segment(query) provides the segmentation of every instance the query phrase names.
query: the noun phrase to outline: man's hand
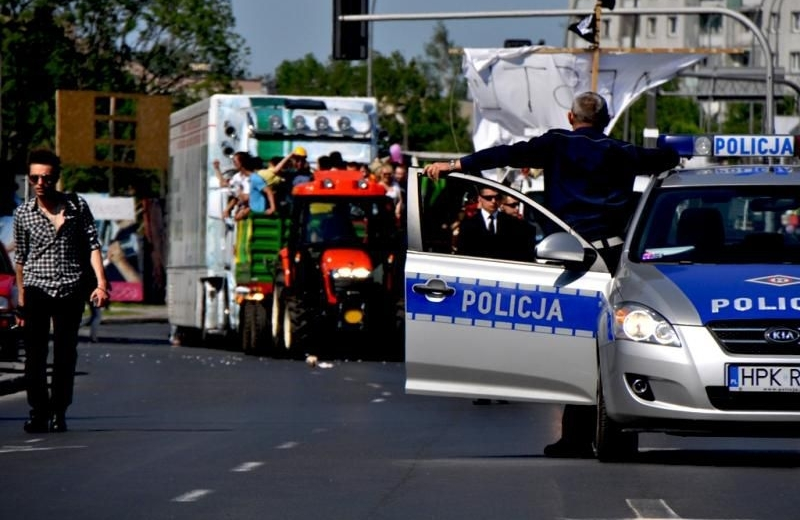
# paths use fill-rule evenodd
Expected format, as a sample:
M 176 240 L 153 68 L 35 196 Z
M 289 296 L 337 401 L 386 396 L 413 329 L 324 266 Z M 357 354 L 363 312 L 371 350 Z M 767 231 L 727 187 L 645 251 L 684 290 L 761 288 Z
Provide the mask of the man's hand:
M 425 166 L 424 173 L 430 178 L 434 180 L 438 180 L 440 176 L 444 176 L 454 170 L 451 167 L 450 162 L 435 162 Z

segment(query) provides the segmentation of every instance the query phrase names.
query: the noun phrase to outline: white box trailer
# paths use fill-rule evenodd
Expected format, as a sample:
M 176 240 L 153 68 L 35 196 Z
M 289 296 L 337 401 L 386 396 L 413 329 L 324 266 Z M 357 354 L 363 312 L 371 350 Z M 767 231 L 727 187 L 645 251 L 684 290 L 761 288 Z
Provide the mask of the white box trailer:
M 369 164 L 378 154 L 379 128 L 377 118 L 377 103 L 374 98 L 248 95 L 213 96 L 170 114 L 168 193 L 167 309 L 173 343 L 184 343 L 223 338 L 239 333 L 243 304 L 254 301 L 261 307 L 271 301 L 271 279 L 269 255 L 278 254 L 272 246 L 260 254 L 234 250 L 236 234 L 249 240 L 256 226 L 263 230 L 263 226 L 279 226 L 279 218 L 247 220 L 248 230 L 231 227 L 222 216 L 230 190 L 220 186 L 212 162 L 219 160 L 223 171 L 232 168 L 231 156 L 238 151 L 245 151 L 266 161 L 275 156 L 286 156 L 297 146 L 306 148 L 312 168 L 318 157 L 338 150 L 345 160 Z M 258 349 L 257 343 L 268 341 L 268 309 L 259 308 L 257 317 L 247 319 L 259 329 L 241 344 L 245 351 Z M 281 236 L 281 230 L 267 231 L 267 236 Z

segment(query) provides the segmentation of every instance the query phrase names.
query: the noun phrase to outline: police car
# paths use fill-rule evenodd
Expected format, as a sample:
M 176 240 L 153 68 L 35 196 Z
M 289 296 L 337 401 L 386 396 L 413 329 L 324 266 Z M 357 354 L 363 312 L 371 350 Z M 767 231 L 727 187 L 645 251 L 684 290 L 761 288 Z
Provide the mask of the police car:
M 406 265 L 406 392 L 415 394 L 598 405 L 595 451 L 600 461 L 619 460 L 633 456 L 638 449 L 638 433 L 646 431 L 691 435 L 775 437 L 800 435 L 800 225 L 800 167 L 785 163 L 796 161 L 797 143 L 793 136 L 662 136 L 659 145 L 676 147 L 684 156 L 750 157 L 749 164 L 671 170 L 652 178 L 643 193 L 624 241 L 624 251 L 617 271 L 610 274 L 596 248 L 534 200 L 487 178 L 454 173 L 435 183 L 416 170 L 408 185 L 408 249 Z M 449 234 L 463 216 L 464 195 L 486 185 L 523 201 L 526 217 L 557 231 L 522 246 L 530 253 L 528 262 L 463 256 L 453 251 Z

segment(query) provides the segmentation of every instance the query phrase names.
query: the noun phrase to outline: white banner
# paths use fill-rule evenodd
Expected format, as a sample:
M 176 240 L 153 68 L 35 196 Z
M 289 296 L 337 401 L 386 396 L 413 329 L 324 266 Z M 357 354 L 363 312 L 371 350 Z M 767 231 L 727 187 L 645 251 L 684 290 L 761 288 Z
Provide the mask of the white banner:
M 539 135 L 553 128 L 568 128 L 567 113 L 576 94 L 591 90 L 592 53 L 538 53 L 543 47 L 536 46 L 504 49 L 464 49 L 463 69 L 474 104 L 475 122 L 473 141 L 476 151 L 500 144 L 510 144 Z M 607 131 L 611 130 L 622 112 L 643 93 L 672 79 L 681 70 L 707 57 L 700 54 L 666 53 L 601 53 L 597 89 L 608 101 L 612 119 Z

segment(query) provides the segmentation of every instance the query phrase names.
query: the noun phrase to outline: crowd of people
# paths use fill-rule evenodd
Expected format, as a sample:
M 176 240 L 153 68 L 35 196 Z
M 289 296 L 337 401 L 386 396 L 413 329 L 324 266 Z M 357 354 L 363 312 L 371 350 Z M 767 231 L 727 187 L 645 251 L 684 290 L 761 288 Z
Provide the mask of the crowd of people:
M 291 202 L 291 190 L 296 185 L 313 180 L 315 171 L 340 170 L 360 171 L 363 176 L 384 186 L 389 197 L 393 200 L 396 218 L 402 220 L 404 213 L 406 188 L 408 177 L 408 168 L 403 159 L 395 154 L 382 158 L 378 158 L 369 164 L 344 160 L 340 152 L 334 151 L 316 159 L 316 167 L 312 168 L 305 148 L 298 146 L 289 154 L 283 157 L 278 156 L 270 158 L 266 163 L 260 158 L 243 151 L 235 152 L 231 158 L 233 168 L 223 173 L 219 159 L 214 161 L 213 166 L 215 174 L 220 186 L 230 190 L 230 196 L 223 212 L 223 218 L 239 221 L 254 213 L 273 215 Z

